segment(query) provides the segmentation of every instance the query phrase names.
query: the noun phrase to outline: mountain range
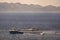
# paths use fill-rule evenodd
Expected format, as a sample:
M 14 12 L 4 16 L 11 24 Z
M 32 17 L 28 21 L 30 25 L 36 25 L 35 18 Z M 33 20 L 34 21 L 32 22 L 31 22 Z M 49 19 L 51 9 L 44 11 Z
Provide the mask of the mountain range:
M 0 3 L 0 12 L 4 11 L 7 12 L 11 11 L 12 12 L 59 12 L 60 11 L 60 7 L 52 6 L 53 5 L 44 6 L 31 4 L 30 5 L 26 4 L 16 3 L 8 3 L 4 2 L 6 3 Z

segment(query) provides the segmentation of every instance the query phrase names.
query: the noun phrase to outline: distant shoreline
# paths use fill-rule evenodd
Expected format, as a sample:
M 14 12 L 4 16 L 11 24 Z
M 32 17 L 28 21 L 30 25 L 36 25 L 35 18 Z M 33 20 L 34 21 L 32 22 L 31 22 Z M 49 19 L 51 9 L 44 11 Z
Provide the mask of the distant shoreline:
M 60 11 L 0 11 L 0 13 L 60 13 Z

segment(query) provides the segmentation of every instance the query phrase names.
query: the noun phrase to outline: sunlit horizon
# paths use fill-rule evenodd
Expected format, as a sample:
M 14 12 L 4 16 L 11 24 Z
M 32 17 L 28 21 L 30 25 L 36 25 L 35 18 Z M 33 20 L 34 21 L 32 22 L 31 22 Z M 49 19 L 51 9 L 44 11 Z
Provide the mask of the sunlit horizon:
M 44 6 L 51 5 L 56 6 L 60 6 L 60 0 L 0 0 L 0 2 L 4 2 L 11 3 L 17 3 L 26 4 L 30 5 L 31 4 Z

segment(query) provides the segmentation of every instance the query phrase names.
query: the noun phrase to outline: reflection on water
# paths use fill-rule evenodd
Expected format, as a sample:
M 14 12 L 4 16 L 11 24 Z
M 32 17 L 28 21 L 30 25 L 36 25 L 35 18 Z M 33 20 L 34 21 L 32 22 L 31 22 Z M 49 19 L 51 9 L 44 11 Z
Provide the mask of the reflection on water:
M 51 13 L 47 13 L 41 14 L 43 13 L 39 14 L 41 13 L 37 14 L 24 14 L 26 13 L 21 14 L 17 14 L 17 13 L 12 15 L 12 13 L 10 14 L 0 14 L 0 29 L 4 30 L 8 30 L 12 28 L 11 24 L 12 25 L 15 25 L 17 30 L 19 27 L 20 29 L 23 28 L 29 28 L 34 27 L 35 28 L 36 27 L 40 29 L 51 29 L 58 30 L 59 29 L 60 31 L 60 13 L 55 13 L 57 14 Z M 31 34 L 27 33 L 23 34 L 15 34 L 13 35 L 8 33 L 10 32 L 7 31 L 0 31 L 0 40 L 60 40 L 60 35 L 46 35 L 42 36 L 38 34 L 39 35 L 35 34 Z
M 47 34 L 42 36 L 38 34 L 32 34 L 28 33 L 20 34 L 11 34 L 7 31 L 0 31 L 0 40 L 60 40 L 60 35 L 51 34 L 49 35 Z
M 10 13 L 5 14 L 7 13 L 1 13 L 0 16 L 0 29 L 8 29 L 12 28 L 11 25 L 14 25 L 18 27 L 16 28 L 27 28 L 34 27 L 35 29 L 35 27 L 43 29 L 60 29 L 60 13 L 35 13 L 37 14 L 31 13 L 32 14 L 28 13 L 12 13 L 14 14 Z

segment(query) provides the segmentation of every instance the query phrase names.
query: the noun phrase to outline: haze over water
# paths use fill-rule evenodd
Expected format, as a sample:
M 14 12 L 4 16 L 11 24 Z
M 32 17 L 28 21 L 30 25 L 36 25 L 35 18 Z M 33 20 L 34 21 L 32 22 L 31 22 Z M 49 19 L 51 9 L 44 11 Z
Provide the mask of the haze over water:
M 60 13 L 0 13 L 0 38 L 1 40 L 45 40 L 46 39 L 46 40 L 60 40 L 60 35 L 51 34 L 50 36 L 49 34 L 46 34 L 47 35 L 42 36 L 38 34 L 30 34 L 30 33 L 25 33 L 25 34 L 15 34 L 14 35 L 9 33 L 9 31 L 8 31 L 9 29 L 12 29 L 13 27 L 14 26 L 16 29 L 21 29 L 21 28 L 31 28 L 34 27 L 34 28 L 39 28 L 40 30 L 47 30 L 48 29 L 48 30 L 60 30 L 60 21 L 59 20 L 60 20 Z M 1 30 L 7 30 L 7 31 L 1 31 Z M 12 26 L 12 25 L 14 25 Z
M 0 0 L 0 40 L 60 40 L 60 34 L 55 34 L 58 33 L 60 33 L 60 0 Z M 30 33 L 16 34 L 10 34 L 10 31 L 8 31 L 13 29 L 14 27 L 16 32 L 16 30 L 20 30 L 19 31 L 22 29 L 35 28 L 39 29 L 39 31 L 43 31 L 41 30 L 46 31 L 48 31 L 46 35 L 46 33 L 42 32 L 38 34 L 36 34 L 33 32 L 34 33 Z M 53 35 L 51 31 L 51 34 L 49 34 L 50 30 L 54 32 L 55 32 Z M 44 33 L 43 35 L 39 35 L 42 33 Z
M 60 29 L 59 25 L 60 27 L 60 20 L 59 22 L 60 18 L 60 13 L 1 13 L 0 16 L 0 29 L 6 29 L 4 28 L 8 29 L 12 26 L 16 26 L 18 28 L 31 28 L 32 27 L 44 29 L 50 29 L 55 30 L 56 29 Z

